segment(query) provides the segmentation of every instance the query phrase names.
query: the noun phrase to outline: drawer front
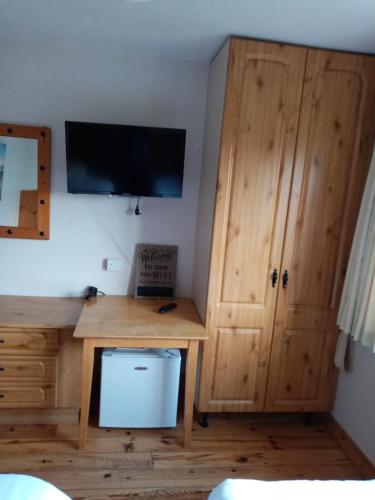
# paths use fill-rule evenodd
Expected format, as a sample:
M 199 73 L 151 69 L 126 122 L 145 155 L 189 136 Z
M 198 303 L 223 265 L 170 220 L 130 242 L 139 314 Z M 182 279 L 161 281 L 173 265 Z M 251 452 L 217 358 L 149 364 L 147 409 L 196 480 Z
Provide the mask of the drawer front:
M 58 334 L 58 330 L 38 329 L 26 329 L 22 330 L 18 329 L 0 329 L 0 353 L 15 354 L 30 354 L 53 353 L 57 351 L 59 339 Z
M 0 354 L 0 385 L 2 380 L 6 380 L 11 379 L 15 381 L 22 380 L 38 379 L 44 382 L 50 382 L 55 383 L 57 378 L 57 357 L 53 356 L 15 356 L 9 355 L 5 356 Z
M 4 383 L 0 382 L 0 408 L 23 408 L 27 407 L 32 408 L 38 408 L 47 407 L 51 408 L 56 407 L 56 384 L 42 384 L 34 383 L 36 384 Z

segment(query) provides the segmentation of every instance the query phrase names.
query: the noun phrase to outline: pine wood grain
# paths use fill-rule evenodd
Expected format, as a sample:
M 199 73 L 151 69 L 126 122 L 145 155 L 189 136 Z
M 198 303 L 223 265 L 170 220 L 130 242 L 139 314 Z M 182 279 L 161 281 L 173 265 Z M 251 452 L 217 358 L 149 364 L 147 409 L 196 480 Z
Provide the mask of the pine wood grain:
M 41 329 L 46 328 L 58 329 L 75 328 L 82 309 L 83 299 L 79 298 L 57 297 L 10 296 L 2 295 L 0 298 L 0 327 L 18 328 L 37 328 Z
M 115 454 L 111 453 L 99 453 L 95 454 L 82 452 L 74 454 L 69 454 L 63 453 L 57 454 L 49 453 L 47 457 L 45 453 L 39 454 L 33 452 L 25 457 L 25 454 L 17 454 L 12 457 L 13 463 L 11 466 L 5 456 L 0 457 L 0 467 L 3 472 L 8 472 L 15 466 L 21 470 L 27 470 L 31 472 L 41 470 L 51 470 L 68 471 L 70 472 L 80 470 L 90 471 L 106 469 L 129 469 L 133 468 L 138 469 L 151 469 L 152 465 L 150 453 Z
M 57 356 L 0 356 L 0 388 L 2 383 L 12 381 L 20 381 L 18 382 L 37 380 L 41 380 L 45 382 L 56 382 L 57 378 Z
M 337 335 L 337 311 L 362 191 L 372 152 L 375 128 L 375 59 L 370 56 L 289 46 L 236 38 L 230 40 L 218 173 L 213 230 L 206 321 L 211 340 L 204 345 L 197 406 L 200 412 L 241 411 L 328 411 L 332 407 L 337 376 L 333 361 Z M 271 278 L 273 271 L 278 274 L 278 282 L 272 287 Z M 282 275 L 288 271 L 289 281 L 283 285 Z
M 80 422 L 79 449 L 83 450 L 86 444 L 95 348 L 111 347 L 118 348 L 124 347 L 145 348 L 187 348 L 186 365 L 184 419 L 184 435 L 183 440 L 185 448 L 190 446 L 196 375 L 197 368 L 199 340 L 204 340 L 208 337 L 191 299 L 175 299 L 177 307 L 166 314 L 160 314 L 159 309 L 166 301 L 154 300 L 139 300 L 129 296 L 105 296 L 87 301 L 84 307 L 74 332 L 74 338 L 83 339 L 82 371 L 81 380 L 81 409 Z
M 84 342 L 82 356 L 81 394 L 81 401 L 80 406 L 81 410 L 80 417 L 79 449 L 84 449 L 86 443 L 88 427 L 88 422 L 90 407 L 90 403 L 92 383 L 94 356 L 94 344 L 92 339 L 85 339 Z
M 299 463 L 303 460 L 306 465 L 312 465 L 333 464 L 337 465 L 344 464 L 349 464 L 349 460 L 340 449 L 310 449 L 307 455 L 305 450 L 297 449 L 291 450 L 247 451 L 238 451 L 234 452 L 230 451 L 192 452 L 175 452 L 153 453 L 153 465 L 154 469 L 165 468 L 175 468 L 188 468 L 192 466 L 199 466 L 203 464 L 208 464 L 212 467 L 218 466 L 233 467 L 264 465 L 289 465 Z
M 215 208 L 206 321 L 211 340 L 204 345 L 201 381 L 198 402 L 199 411 L 261 411 L 264 407 L 277 289 L 272 287 L 271 276 L 274 269 L 279 271 L 296 139 L 306 53 L 306 48 L 241 39 L 231 39 L 230 45 Z M 226 348 L 231 345 L 229 353 Z
M 240 449 L 249 451 L 253 450 L 260 451 L 276 449 L 315 448 L 335 448 L 335 443 L 332 437 L 328 435 L 322 426 L 312 426 L 308 427 L 291 423 L 257 422 L 253 420 L 243 421 L 239 418 L 214 420 L 212 415 L 209 428 L 202 428 L 198 423 L 194 422 L 192 432 L 193 438 L 191 446 L 192 451 L 210 451 L 218 449 L 218 441 L 220 441 L 220 449 L 232 451 Z M 141 429 L 124 429 L 108 428 L 104 429 L 94 426 L 90 426 L 86 448 L 86 452 L 114 452 L 163 451 L 181 451 L 181 442 L 178 429 L 150 429 L 146 432 Z M 18 453 L 23 453 L 31 449 L 36 453 L 49 452 L 64 452 L 75 449 L 75 442 L 78 436 L 78 425 L 59 425 L 57 426 L 30 426 L 31 433 L 27 436 L 25 431 L 29 426 L 8 426 L 4 427 L 0 450 L 6 450 Z
M 19 216 L 19 222 L 18 226 L 22 228 L 32 228 L 36 227 L 37 223 L 38 205 L 37 207 L 38 196 L 38 192 L 30 190 L 20 190 Z
M 77 417 L 80 400 L 81 361 L 82 341 L 73 338 L 73 326 L 77 322 L 82 306 L 82 299 L 4 296 L 0 296 L 0 391 L 1 397 L 0 404 L 1 408 L 14 408 L 14 413 L 8 412 L 0 414 L 0 422 L 5 423 L 24 421 L 29 416 L 31 424 L 38 415 L 45 424 L 49 419 L 63 419 Z M 67 409 L 76 409 L 75 412 L 49 413 L 36 413 L 35 408 L 51 409 L 57 407 Z M 29 414 L 19 409 L 29 408 Z M 30 382 L 34 382 L 34 387 L 30 386 Z M 30 387 L 30 392 L 26 391 Z
M 73 330 L 65 330 L 63 334 L 59 335 L 58 377 L 57 394 L 57 405 L 61 408 L 79 408 L 80 404 L 81 390 L 81 370 L 82 348 L 82 341 L 78 339 L 73 338 Z
M 87 449 L 83 452 L 76 449 L 76 441 L 79 429 L 78 425 L 36 426 L 0 426 L 0 469 L 4 472 L 14 472 L 30 474 L 51 482 L 76 499 L 108 500 L 112 498 L 147 498 L 155 500 L 170 497 L 182 500 L 197 500 L 206 499 L 210 490 L 226 478 L 249 478 L 267 480 L 296 479 L 361 479 L 360 464 L 353 464 L 327 431 L 324 425 L 305 426 L 296 415 L 270 416 L 224 416 L 219 414 L 212 417 L 208 428 L 202 428 L 194 421 L 192 448 L 184 451 L 176 440 L 181 432 L 181 420 L 177 429 L 107 429 L 89 425 Z
M 191 339 L 204 340 L 207 336 L 191 299 L 184 298 L 174 299 L 177 307 L 165 314 L 159 314 L 159 308 L 167 302 L 164 300 L 135 299 L 129 296 L 104 296 L 86 301 L 74 333 L 75 338 L 114 338 L 118 337 L 156 339 L 193 340 Z
M 19 425 L 45 425 L 68 424 L 75 424 L 78 422 L 79 412 L 79 408 L 18 408 L 6 409 L 2 408 L 0 414 L 0 425 L 10 426 Z
M 186 364 L 184 410 L 184 419 L 185 423 L 184 428 L 184 447 L 190 447 L 192 438 L 192 427 L 194 408 L 194 399 L 196 387 L 196 378 L 199 342 L 198 340 L 190 340 L 187 352 Z
M 44 354 L 56 354 L 58 347 L 58 331 L 54 329 L 19 328 L 0 328 L 0 355 L 4 355 L 15 354 L 19 355 Z
M 187 470 L 179 469 L 146 470 L 131 468 L 119 470 L 110 469 L 89 471 L 81 470 L 79 476 L 71 475 L 70 471 L 62 471 L 58 473 L 60 484 L 65 488 L 80 490 L 88 487 L 92 490 L 96 489 L 100 490 L 113 488 L 127 490 L 130 494 L 132 489 L 138 491 L 140 486 L 144 488 L 152 489 L 154 494 L 160 489 L 175 488 L 181 496 L 184 490 L 202 489 L 206 492 L 226 478 L 243 478 L 250 477 L 261 480 L 294 479 L 299 478 L 314 479 L 318 477 L 322 479 L 358 479 L 358 474 L 351 465 L 328 466 L 322 465 L 302 465 L 296 469 L 295 465 L 293 466 L 264 467 L 259 466 L 239 468 L 227 467 L 192 467 Z M 37 476 L 49 481 L 53 481 L 57 475 L 55 471 L 45 470 L 34 472 Z
M 39 381 L 32 382 L 9 380 L 5 379 L 1 381 L 0 394 L 0 408 L 17 408 L 21 407 L 38 408 L 52 408 L 56 407 L 56 383 Z
M 341 427 L 331 414 L 327 414 L 325 417 L 325 424 L 328 431 L 346 455 L 349 459 L 360 471 L 363 478 L 367 479 L 371 479 L 375 477 L 375 465 L 371 463 L 365 454 L 360 450 L 349 436 Z
M 373 57 L 309 49 L 308 53 L 297 146 L 281 271 L 288 270 L 289 280 L 286 288 L 279 286 L 266 405 L 267 411 L 327 411 L 332 407 L 336 378 L 333 357 L 338 331 L 336 323 L 339 302 L 354 230 L 354 224 L 359 207 L 360 195 L 368 168 L 375 130 L 374 116 L 371 111 L 375 104 L 375 61 Z

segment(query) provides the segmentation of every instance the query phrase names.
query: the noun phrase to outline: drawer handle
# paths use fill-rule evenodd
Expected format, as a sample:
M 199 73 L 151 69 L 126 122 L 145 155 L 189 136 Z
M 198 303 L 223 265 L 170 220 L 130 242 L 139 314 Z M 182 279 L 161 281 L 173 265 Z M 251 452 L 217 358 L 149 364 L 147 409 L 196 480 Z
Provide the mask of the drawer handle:
M 5 371 L 5 368 L 4 367 L 0 367 L 0 372 L 3 371 Z
M 6 396 L 4 394 L 0 394 L 0 398 L 4 398 Z
M 4 339 L 0 339 L 0 343 L 4 343 L 6 341 Z
M 148 367 L 142 366 L 138 366 L 133 368 L 135 369 L 133 370 L 145 371 L 143 370 L 148 370 Z

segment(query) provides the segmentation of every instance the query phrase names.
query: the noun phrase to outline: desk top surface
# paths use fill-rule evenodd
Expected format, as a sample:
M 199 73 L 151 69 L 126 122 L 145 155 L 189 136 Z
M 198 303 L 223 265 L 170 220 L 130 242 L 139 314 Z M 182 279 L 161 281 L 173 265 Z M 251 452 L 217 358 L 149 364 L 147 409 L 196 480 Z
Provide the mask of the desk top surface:
M 127 296 L 104 296 L 86 301 L 74 333 L 74 337 L 83 338 L 125 338 L 154 339 L 204 340 L 208 337 L 191 299 L 185 298 L 156 300 L 152 299 L 137 299 Z M 158 313 L 159 308 L 167 303 L 174 301 L 178 307 L 163 314 Z
M 0 327 L 39 328 L 74 328 L 77 322 L 81 312 L 84 300 L 80 298 L 45 297 L 17 296 L 5 296 L 0 296 Z

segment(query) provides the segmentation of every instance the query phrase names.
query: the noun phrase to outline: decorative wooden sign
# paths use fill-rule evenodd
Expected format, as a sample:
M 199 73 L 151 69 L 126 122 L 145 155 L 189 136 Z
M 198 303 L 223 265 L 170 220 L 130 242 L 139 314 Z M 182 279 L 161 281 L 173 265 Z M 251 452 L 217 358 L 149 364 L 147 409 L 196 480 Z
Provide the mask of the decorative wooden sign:
M 169 298 L 174 297 L 176 281 L 177 246 L 166 245 L 138 244 L 136 248 L 135 281 L 135 298 Z

